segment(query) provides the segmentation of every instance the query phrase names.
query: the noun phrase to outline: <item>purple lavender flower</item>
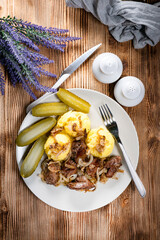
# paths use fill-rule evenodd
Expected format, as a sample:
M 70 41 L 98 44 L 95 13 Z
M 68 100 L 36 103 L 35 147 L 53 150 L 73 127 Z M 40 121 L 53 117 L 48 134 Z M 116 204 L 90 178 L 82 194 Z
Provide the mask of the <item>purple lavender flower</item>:
M 3 74 L 0 68 L 0 90 L 2 95 L 4 95 L 5 91 L 5 82 Z
M 20 42 L 25 44 L 29 47 L 35 50 L 35 51 L 39 51 L 39 49 L 31 40 L 21 33 L 16 32 L 14 28 L 12 27 L 14 26 L 10 26 L 8 23 L 0 21 L 0 23 L 1 29 L 2 29 L 12 37 L 16 42 Z
M 70 30 L 65 29 L 51 28 L 51 27 L 47 29 L 46 27 L 38 26 L 40 25 L 33 24 L 30 22 L 24 21 L 21 19 L 11 18 L 9 15 L 5 20 L 10 23 L 13 24 L 15 25 L 13 26 L 18 25 L 20 27 L 26 28 L 28 29 L 37 30 L 43 32 L 43 31 L 51 33 L 58 34 L 62 33 L 63 34 L 68 32 Z
M 25 47 L 19 46 L 20 49 L 21 47 L 21 51 L 24 56 L 25 57 L 32 61 L 36 66 L 44 65 L 45 64 L 54 63 L 54 61 L 49 59 L 43 55 L 32 51 L 28 49 Z
M 35 95 L 31 89 L 28 85 L 22 77 L 22 81 L 21 79 L 22 82 L 22 85 L 23 87 L 30 96 L 35 100 L 37 99 Z
M 40 73 L 46 76 L 55 77 L 56 77 L 56 75 L 49 72 L 45 70 L 40 67 L 38 69 Z
M 31 88 L 32 86 L 41 91 L 48 92 L 55 92 L 55 89 L 50 88 L 42 85 L 38 81 L 36 76 L 41 77 L 39 76 L 44 75 L 52 77 L 56 77 L 56 75 L 45 70 L 41 66 L 45 64 L 53 63 L 54 61 L 49 59 L 38 52 L 39 52 L 38 44 L 40 45 L 58 50 L 63 51 L 66 46 L 66 43 L 72 41 L 77 40 L 80 38 L 73 37 L 69 37 L 65 34 L 69 31 L 65 29 L 49 28 L 40 26 L 26 22 L 21 19 L 12 18 L 9 16 L 7 17 L 0 18 L 0 63 L 5 67 L 7 71 L 13 86 L 16 86 L 19 82 L 31 97 L 32 96 L 35 100 L 36 97 Z M 4 93 L 5 81 L 2 73 L 0 70 L 0 90 L 3 95 Z

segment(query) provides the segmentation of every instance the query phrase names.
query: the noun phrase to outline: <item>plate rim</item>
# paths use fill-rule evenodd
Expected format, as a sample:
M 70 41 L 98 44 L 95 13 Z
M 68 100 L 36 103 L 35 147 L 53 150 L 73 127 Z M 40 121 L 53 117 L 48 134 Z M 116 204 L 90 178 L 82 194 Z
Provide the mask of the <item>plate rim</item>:
M 137 143 L 137 154 L 138 152 L 137 159 L 138 159 L 136 164 L 134 168 L 136 171 L 139 161 L 139 140 L 137 132 L 134 124 L 132 120 L 129 115 L 118 102 L 107 95 L 103 93 L 92 89 L 76 88 L 67 88 L 67 90 L 76 90 L 94 92 L 104 96 L 106 98 L 108 98 L 113 102 L 119 107 L 120 107 L 123 112 L 127 115 L 128 119 L 132 125 L 133 126 L 136 137 Z M 116 199 L 124 192 L 131 182 L 132 178 L 129 180 L 127 185 L 121 193 L 106 204 L 104 204 L 99 207 L 94 208 L 87 210 L 69 210 L 65 209 L 52 206 L 48 203 L 47 203 L 43 200 L 35 193 L 31 190 L 25 181 L 24 178 L 21 177 L 23 181 L 27 187 L 31 192 L 34 196 L 35 196 L 41 201 L 49 206 L 62 211 L 73 212 L 87 212 L 96 210 L 106 206 L 112 202 Z M 21 127 L 23 124 L 25 120 L 30 113 L 29 111 L 25 116 L 19 128 L 18 133 L 21 131 Z M 18 167 L 19 171 L 19 163 L 17 158 L 18 152 L 18 150 L 20 147 L 16 145 L 16 160 Z M 55 95 L 56 95 L 56 92 L 52 94 Z M 50 97 L 51 95 L 47 96 Z M 43 118 L 42 116 L 40 119 Z M 43 103 L 43 102 L 44 101 L 40 102 Z M 38 102 L 37 106 L 39 104 Z

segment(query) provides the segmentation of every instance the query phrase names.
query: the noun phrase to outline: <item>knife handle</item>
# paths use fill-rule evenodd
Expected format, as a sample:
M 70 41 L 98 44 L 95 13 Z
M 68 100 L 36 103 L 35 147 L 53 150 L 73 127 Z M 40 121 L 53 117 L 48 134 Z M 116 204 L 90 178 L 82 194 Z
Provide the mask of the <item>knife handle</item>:
M 46 93 L 36 100 L 27 106 L 26 111 L 27 114 L 32 108 L 38 104 L 43 102 L 48 96 L 52 95 L 52 93 L 50 92 L 48 92 Z M 71 75 L 69 74 L 63 74 L 62 72 L 62 74 L 55 84 L 51 87 L 55 89 L 56 89 Z

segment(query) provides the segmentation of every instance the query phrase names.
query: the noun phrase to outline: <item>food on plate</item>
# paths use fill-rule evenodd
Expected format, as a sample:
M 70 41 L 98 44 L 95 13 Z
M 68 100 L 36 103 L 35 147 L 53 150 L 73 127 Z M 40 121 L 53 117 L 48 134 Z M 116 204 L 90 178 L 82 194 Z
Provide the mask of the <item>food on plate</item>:
M 56 122 L 55 118 L 50 117 L 45 119 L 44 119 L 35 123 L 29 127 L 20 132 L 16 140 L 16 144 L 19 146 L 25 146 L 30 144 L 36 140 L 41 136 L 47 133 L 48 132 L 55 126 Z
M 90 129 L 90 120 L 87 114 L 80 112 L 74 111 L 70 111 L 64 114 L 58 119 L 57 123 L 57 127 L 59 128 L 63 128 L 70 136 L 74 137 L 78 137 L 80 138 L 84 136 Z
M 59 178 L 60 166 L 59 162 L 55 162 L 52 160 L 47 160 L 49 159 L 45 160 L 44 160 L 41 165 L 42 171 L 41 176 L 42 180 L 46 182 L 47 184 L 51 184 L 56 186 L 57 182 L 58 184 Z
M 111 177 L 117 172 L 117 170 L 122 164 L 121 162 L 122 160 L 120 156 L 113 156 L 110 158 L 109 159 L 107 162 L 106 161 L 104 167 L 108 170 L 106 174 L 106 177 L 110 178 Z
M 115 173 L 119 171 L 119 169 L 122 164 L 122 160 L 120 156 L 112 156 L 107 158 L 103 159 L 92 157 L 94 158 L 89 159 L 89 162 L 85 161 L 77 161 L 71 158 L 71 157 L 64 161 L 61 161 L 57 162 L 53 160 L 47 159 L 43 161 L 41 165 L 42 171 L 40 175 L 41 178 L 45 183 L 50 184 L 55 186 L 59 186 L 61 184 L 65 185 L 69 188 L 74 190 L 87 191 L 94 191 L 96 188 L 96 183 L 99 181 L 103 183 L 104 183 L 110 178 L 114 177 Z
M 109 156 L 112 152 L 114 147 L 114 139 L 112 135 L 107 129 L 103 127 L 100 127 L 96 129 L 91 129 L 88 134 L 86 140 L 87 146 L 89 149 L 91 153 L 94 157 L 104 158 Z
M 82 175 L 83 176 L 78 176 L 74 182 L 69 182 L 67 186 L 71 189 L 76 190 L 87 190 L 85 191 L 89 190 L 91 191 L 95 190 L 96 186 L 95 188 L 95 184 L 90 181 L 87 177 Z
M 57 115 L 61 115 L 68 111 L 69 109 L 67 105 L 63 103 L 59 102 L 54 102 L 50 103 L 45 103 L 39 104 L 32 108 L 32 115 L 35 116 L 39 117 Z
M 21 166 L 20 171 L 21 176 L 25 178 L 30 176 L 35 170 L 37 168 L 38 164 L 42 157 L 44 153 L 44 145 L 47 139 L 47 137 L 48 136 L 44 135 L 37 140 L 35 142 L 28 153 L 23 162 Z
M 52 159 L 56 161 L 60 161 L 65 160 L 70 152 L 71 148 L 71 139 L 69 135 L 64 133 L 59 133 L 49 136 L 44 146 L 45 152 L 50 160 L 51 159 Z
M 57 94 L 58 96 L 64 103 L 46 103 L 38 105 L 32 109 L 32 114 L 35 116 L 59 115 L 57 122 L 54 117 L 49 117 L 33 124 L 33 125 L 22 131 L 17 137 L 16 142 L 18 146 L 25 146 L 31 143 L 35 142 L 26 157 L 22 164 L 20 172 L 22 177 L 28 177 L 34 172 L 43 154 L 45 151 L 47 158 L 41 164 L 41 174 L 39 175 L 44 182 L 51 185 L 58 186 L 62 184 L 66 186 L 70 189 L 82 191 L 94 191 L 96 188 L 96 184 L 98 181 L 105 183 L 109 178 L 113 178 L 115 174 L 119 171 L 122 164 L 122 160 L 120 156 L 111 156 L 114 146 L 114 139 L 108 130 L 102 126 L 95 129 L 90 129 L 90 119 L 86 113 L 89 112 L 90 104 L 75 95 L 64 89 L 60 89 Z M 69 106 L 79 111 L 73 110 L 69 111 Z M 45 134 L 49 132 L 49 136 Z
M 88 102 L 74 94 L 69 91 L 65 89 L 60 88 L 58 92 L 57 93 L 58 98 L 67 105 L 78 111 L 84 112 L 85 113 L 89 113 L 90 107 L 91 106 Z
M 99 181 L 104 183 L 110 178 L 114 177 L 115 173 L 119 171 L 119 169 L 122 164 L 122 160 L 120 156 L 110 156 L 113 150 L 114 144 L 114 140 L 111 134 L 104 127 L 100 127 L 96 129 L 90 129 L 90 121 L 87 115 L 83 113 L 74 111 L 69 111 L 60 117 L 45 144 L 44 148 L 48 158 L 43 161 L 41 165 L 42 170 L 40 176 L 45 183 L 57 186 L 61 184 L 65 185 L 69 188 L 74 190 L 87 191 L 94 191 L 96 188 L 96 183 Z M 82 127 L 82 134 L 78 135 Z M 80 116 L 81 117 L 80 124 L 79 121 Z

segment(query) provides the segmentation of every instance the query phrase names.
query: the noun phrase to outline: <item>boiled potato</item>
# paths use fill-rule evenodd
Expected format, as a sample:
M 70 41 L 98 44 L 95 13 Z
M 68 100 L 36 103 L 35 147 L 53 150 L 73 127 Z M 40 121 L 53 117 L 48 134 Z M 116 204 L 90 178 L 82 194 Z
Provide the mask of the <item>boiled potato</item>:
M 112 153 L 114 146 L 114 139 L 112 135 L 107 129 L 103 127 L 100 127 L 96 129 L 91 129 L 87 136 L 86 142 L 89 149 L 92 155 L 96 157 L 103 158 L 107 157 L 108 156 Z

